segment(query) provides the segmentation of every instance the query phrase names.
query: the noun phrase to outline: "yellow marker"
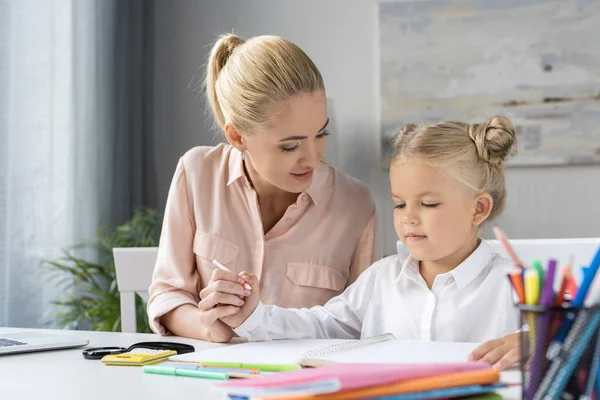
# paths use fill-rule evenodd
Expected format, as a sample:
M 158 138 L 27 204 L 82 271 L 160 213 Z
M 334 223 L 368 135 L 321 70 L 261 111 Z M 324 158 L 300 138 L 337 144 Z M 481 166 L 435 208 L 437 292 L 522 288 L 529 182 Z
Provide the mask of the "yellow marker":
M 540 280 L 538 271 L 534 269 L 530 269 L 525 271 L 525 296 L 526 304 L 530 305 L 534 305 L 538 304 L 540 292 Z
M 527 305 L 537 305 L 539 300 L 540 292 L 540 279 L 539 272 L 535 269 L 525 270 L 524 282 L 525 286 L 525 300 Z M 528 312 L 527 318 L 529 327 L 529 337 L 530 351 L 532 351 L 535 345 L 536 325 L 535 313 Z

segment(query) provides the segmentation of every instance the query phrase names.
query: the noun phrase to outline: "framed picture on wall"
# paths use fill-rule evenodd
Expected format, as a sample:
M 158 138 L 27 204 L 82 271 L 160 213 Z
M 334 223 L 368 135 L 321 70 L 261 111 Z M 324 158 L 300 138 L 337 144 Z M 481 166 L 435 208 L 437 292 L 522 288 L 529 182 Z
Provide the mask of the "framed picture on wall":
M 379 13 L 381 80 L 381 126 L 382 164 L 387 167 L 391 153 L 390 141 L 400 127 L 408 123 L 434 122 L 442 120 L 458 120 L 470 122 L 481 122 L 493 114 L 504 114 L 516 124 L 518 136 L 518 154 L 508 162 L 507 166 L 532 166 L 600 163 L 600 2 L 596 0 L 379 0 Z

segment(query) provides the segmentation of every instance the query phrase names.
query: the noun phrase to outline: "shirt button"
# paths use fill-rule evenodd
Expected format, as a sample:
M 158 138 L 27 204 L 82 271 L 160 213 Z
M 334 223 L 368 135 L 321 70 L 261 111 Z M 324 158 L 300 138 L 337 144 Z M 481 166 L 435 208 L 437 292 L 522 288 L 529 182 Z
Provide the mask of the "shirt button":
M 302 202 L 306 202 L 307 200 L 307 196 L 306 194 L 302 194 L 300 197 L 300 199 Z
M 284 221 L 289 224 L 292 223 L 293 219 L 292 218 L 288 218 Z

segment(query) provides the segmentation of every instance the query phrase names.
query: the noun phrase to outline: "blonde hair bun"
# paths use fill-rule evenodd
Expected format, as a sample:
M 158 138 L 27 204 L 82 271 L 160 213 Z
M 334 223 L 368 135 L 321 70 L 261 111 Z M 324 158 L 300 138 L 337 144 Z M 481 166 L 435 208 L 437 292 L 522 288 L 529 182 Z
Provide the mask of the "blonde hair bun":
M 408 124 L 404 126 L 400 132 L 400 135 L 407 135 L 411 133 L 412 132 L 414 132 L 417 127 L 417 125 L 413 124 Z
M 400 131 L 394 142 L 394 155 L 392 161 L 401 163 L 411 160 L 416 160 L 443 171 L 449 171 L 457 180 L 476 193 L 489 193 L 493 200 L 493 208 L 488 218 L 493 219 L 500 215 L 506 204 L 506 194 L 504 170 L 504 160 L 511 154 L 516 152 L 516 134 L 514 125 L 506 118 L 502 116 L 493 116 L 481 124 L 469 124 L 464 122 L 446 121 L 432 124 L 408 125 Z
M 483 124 L 471 124 L 468 131 L 470 137 L 476 145 L 479 157 L 492 165 L 499 166 L 504 164 L 506 158 L 514 153 L 516 141 L 516 133 L 515 128 L 511 121 L 502 116 L 493 116 L 485 121 Z

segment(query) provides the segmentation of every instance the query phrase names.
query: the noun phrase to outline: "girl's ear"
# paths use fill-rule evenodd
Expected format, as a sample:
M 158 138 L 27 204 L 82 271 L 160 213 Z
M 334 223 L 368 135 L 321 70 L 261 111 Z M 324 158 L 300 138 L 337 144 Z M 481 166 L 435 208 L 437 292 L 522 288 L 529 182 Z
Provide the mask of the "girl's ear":
M 494 203 L 492 198 L 489 193 L 481 193 L 476 196 L 476 205 L 473 217 L 473 226 L 480 226 L 489 216 L 493 208 Z

